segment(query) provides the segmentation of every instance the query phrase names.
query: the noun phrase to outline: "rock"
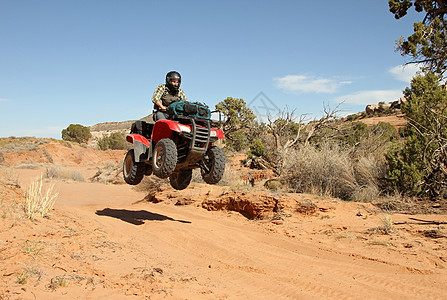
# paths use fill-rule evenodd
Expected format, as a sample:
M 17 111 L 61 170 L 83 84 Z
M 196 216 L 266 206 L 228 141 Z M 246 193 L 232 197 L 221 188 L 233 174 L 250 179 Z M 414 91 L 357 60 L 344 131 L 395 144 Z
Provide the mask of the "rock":
M 271 215 L 276 211 L 283 208 L 280 200 L 274 196 L 260 193 L 251 193 L 243 194 L 240 192 L 226 192 L 217 199 L 209 199 L 202 202 L 202 207 L 210 211 L 217 210 L 226 210 L 239 212 L 248 219 L 263 219 Z
M 391 108 L 392 104 L 390 103 L 380 103 L 379 105 L 378 112 L 384 112 L 389 109 Z
M 283 225 L 284 224 L 284 220 L 273 220 L 272 223 L 276 225 Z
M 373 114 L 379 109 L 379 105 L 377 104 L 369 104 L 371 105 L 367 105 L 365 111 L 368 114 Z
M 188 198 L 181 198 L 183 199 L 178 199 L 176 203 L 174 204 L 179 206 L 182 205 L 189 205 L 194 203 L 195 201 L 194 199 Z

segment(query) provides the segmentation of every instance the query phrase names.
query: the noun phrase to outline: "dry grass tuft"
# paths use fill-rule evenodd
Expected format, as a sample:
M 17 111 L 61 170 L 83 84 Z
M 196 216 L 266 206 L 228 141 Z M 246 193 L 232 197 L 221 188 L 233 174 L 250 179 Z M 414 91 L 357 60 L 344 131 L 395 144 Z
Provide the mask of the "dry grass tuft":
M 70 276 L 68 275 L 58 275 L 60 276 L 53 277 L 47 287 L 49 289 L 55 290 L 56 288 L 63 287 L 68 287 L 70 283 Z
M 313 201 L 309 200 L 305 200 L 300 202 L 297 201 L 297 206 L 298 204 L 297 210 L 300 214 L 309 215 L 314 215 L 317 211 L 318 207 L 317 206 Z
M 229 162 L 227 161 L 226 167 L 225 170 L 223 177 L 219 183 L 217 183 L 217 185 L 222 186 L 239 186 L 244 185 L 244 183 L 241 177 L 236 170 L 235 170 L 231 167 Z M 191 182 L 204 183 L 205 183 L 202 178 L 200 168 L 195 168 L 197 169 L 193 169 L 192 179 Z
M 380 234 L 389 235 L 394 232 L 394 230 L 392 218 L 390 215 L 385 215 L 381 220 L 381 221 L 383 225 L 378 227 L 372 228 L 370 231 L 374 232 L 372 233 Z
M 350 200 L 353 193 L 356 187 L 356 181 L 353 166 L 349 156 L 349 152 L 336 145 L 324 144 L 318 149 L 311 146 L 299 148 L 300 149 L 290 153 L 289 160 L 286 171 L 289 179 L 289 184 L 294 192 L 299 192 L 312 193 L 323 196 L 337 197 L 343 199 Z
M 369 185 L 360 186 L 354 190 L 352 194 L 352 198 L 357 201 L 368 202 L 372 201 L 376 199 L 380 196 L 380 189 L 374 184 L 367 184 Z
M 103 169 L 99 168 L 97 172 L 93 177 L 89 178 L 90 181 L 95 182 L 99 182 L 109 184 L 107 183 L 116 184 L 120 184 L 124 183 L 124 181 L 122 177 L 122 168 L 121 164 L 117 164 L 111 161 L 107 161 L 105 164 Z
M 25 265 L 25 269 L 23 271 L 16 273 L 17 279 L 17 283 L 22 285 L 27 283 L 27 280 L 31 277 L 36 276 L 38 277 L 36 283 L 36 285 L 39 281 L 42 275 L 42 270 L 38 269 L 35 267 L 30 267 Z
M 46 164 L 40 163 L 23 163 L 21 164 L 13 167 L 16 169 L 36 169 L 41 168 L 46 166 Z
M 373 157 L 362 157 L 358 159 L 353 159 L 353 149 L 349 147 L 345 147 L 334 143 L 323 143 L 319 147 L 309 146 L 304 146 L 298 149 L 291 151 L 289 157 L 286 167 L 286 176 L 288 179 L 288 183 L 293 192 L 310 193 L 328 197 L 336 197 L 345 200 L 370 201 L 380 196 L 379 181 L 384 176 L 385 168 L 384 164 Z
M 415 200 L 411 198 L 405 197 L 397 192 L 393 194 L 386 197 L 380 198 L 373 202 L 374 205 L 378 207 L 385 212 L 388 213 L 404 212 L 411 213 L 429 213 L 429 210 L 424 210 L 422 205 L 418 205 L 418 204 Z
M 61 180 L 84 181 L 86 181 L 85 180 L 83 176 L 79 171 L 75 170 L 71 170 L 58 165 L 52 165 L 46 169 L 44 174 L 44 178 L 60 180 Z
M 356 239 L 356 237 L 350 233 L 346 232 L 341 232 L 337 234 L 335 238 L 337 240 L 344 239 L 348 239 L 352 240 Z
M 33 182 L 29 186 L 25 196 L 25 204 L 24 208 L 26 216 L 34 221 L 37 215 L 39 215 L 42 217 L 46 217 L 55 204 L 56 199 L 58 195 L 53 193 L 54 184 L 50 185 L 44 192 L 43 187 L 43 178 L 42 176 Z
M 18 174 L 13 171 L 15 170 L 8 168 L 2 168 L 4 167 L 0 168 L 0 184 L 7 186 L 16 188 L 20 188 L 18 177 Z
M 26 240 L 24 252 L 28 254 L 35 260 L 41 253 L 44 248 L 39 242 L 27 241 Z

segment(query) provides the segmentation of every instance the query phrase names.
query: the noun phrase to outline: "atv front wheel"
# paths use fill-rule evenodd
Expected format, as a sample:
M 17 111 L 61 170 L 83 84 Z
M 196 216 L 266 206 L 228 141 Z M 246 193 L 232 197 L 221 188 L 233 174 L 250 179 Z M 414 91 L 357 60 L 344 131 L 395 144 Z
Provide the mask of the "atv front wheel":
M 138 162 L 140 163 L 135 162 L 134 155 L 134 150 L 132 149 L 127 152 L 123 164 L 123 177 L 126 183 L 130 184 L 131 185 L 135 185 L 139 184 L 144 176 L 147 170 L 146 168 L 146 164 L 143 162 Z
M 177 149 L 175 143 L 171 139 L 165 138 L 159 141 L 155 146 L 152 159 L 152 166 L 153 174 L 160 178 L 167 178 L 171 175 L 175 168 L 177 163 Z
M 191 181 L 192 177 L 192 169 L 188 169 L 186 170 L 182 170 L 178 172 L 174 173 L 169 176 L 170 183 L 173 188 L 177 190 L 182 190 L 188 187 Z
M 204 181 L 208 184 L 215 184 L 219 182 L 222 178 L 224 174 L 226 158 L 224 153 L 220 148 L 216 146 L 210 147 L 205 155 L 201 168 L 201 174 Z

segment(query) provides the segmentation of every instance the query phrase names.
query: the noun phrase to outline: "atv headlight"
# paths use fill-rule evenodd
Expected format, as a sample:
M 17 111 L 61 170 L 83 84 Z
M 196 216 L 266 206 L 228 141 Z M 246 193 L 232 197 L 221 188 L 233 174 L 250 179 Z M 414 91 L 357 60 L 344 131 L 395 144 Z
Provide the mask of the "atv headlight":
M 191 129 L 187 126 L 179 124 L 180 125 L 178 125 L 181 131 L 184 132 L 190 133 L 191 131 Z
M 212 137 L 216 137 L 217 135 L 217 131 L 212 130 L 210 133 L 211 138 Z

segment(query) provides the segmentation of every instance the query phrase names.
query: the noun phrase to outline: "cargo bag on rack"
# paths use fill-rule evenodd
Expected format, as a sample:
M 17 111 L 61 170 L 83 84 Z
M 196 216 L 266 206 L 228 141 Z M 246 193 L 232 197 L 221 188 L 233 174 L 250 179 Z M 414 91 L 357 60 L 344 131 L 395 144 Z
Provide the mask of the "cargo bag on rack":
M 210 119 L 211 115 L 210 109 L 206 106 L 198 103 L 193 103 L 186 101 L 182 100 L 172 103 L 167 109 L 167 113 L 171 115 L 184 116 L 194 117 L 197 118 Z

